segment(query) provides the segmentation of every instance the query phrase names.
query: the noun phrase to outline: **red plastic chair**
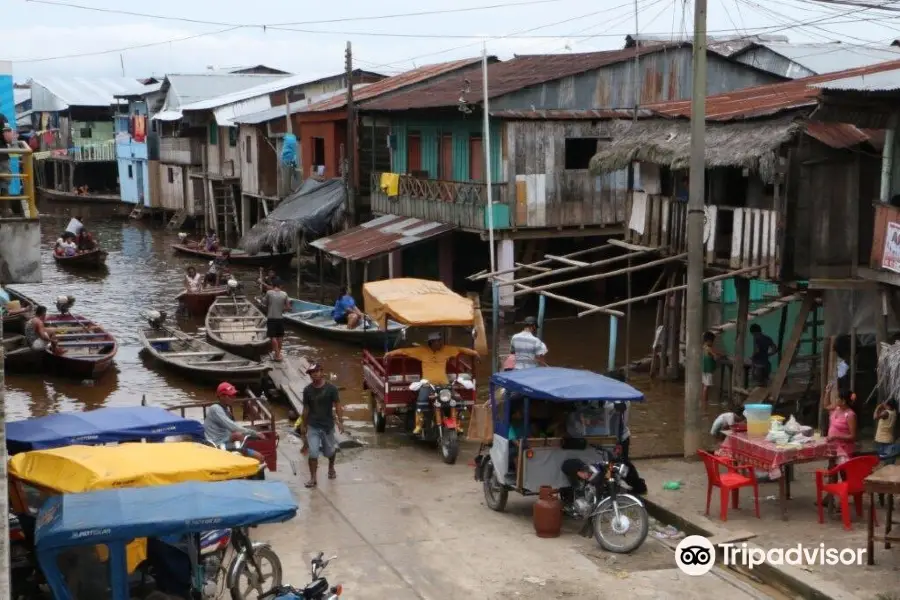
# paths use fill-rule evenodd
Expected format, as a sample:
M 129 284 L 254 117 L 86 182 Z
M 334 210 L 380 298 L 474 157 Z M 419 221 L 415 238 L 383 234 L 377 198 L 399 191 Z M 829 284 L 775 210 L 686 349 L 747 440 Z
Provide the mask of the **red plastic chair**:
M 702 459 L 706 468 L 708 479 L 708 484 L 705 515 L 709 515 L 712 492 L 714 487 L 720 488 L 720 517 L 723 521 L 727 521 L 728 497 L 730 491 L 733 509 L 739 508 L 739 489 L 745 487 L 752 487 L 754 496 L 755 516 L 760 519 L 758 484 L 753 467 L 746 465 L 735 465 L 730 461 L 698 449 L 698 454 Z M 724 467 L 726 472 L 721 472 L 719 467 Z
M 862 518 L 863 512 L 862 500 L 863 494 L 863 480 L 871 474 L 879 463 L 879 458 L 874 455 L 866 455 L 849 459 L 848 461 L 829 470 L 815 470 L 818 513 L 819 523 L 824 523 L 823 494 L 831 494 L 840 499 L 843 523 L 846 530 L 852 530 L 850 518 L 849 497 L 853 497 L 857 515 Z M 825 483 L 828 478 L 836 477 L 839 473 L 843 475 L 843 480 L 832 483 Z

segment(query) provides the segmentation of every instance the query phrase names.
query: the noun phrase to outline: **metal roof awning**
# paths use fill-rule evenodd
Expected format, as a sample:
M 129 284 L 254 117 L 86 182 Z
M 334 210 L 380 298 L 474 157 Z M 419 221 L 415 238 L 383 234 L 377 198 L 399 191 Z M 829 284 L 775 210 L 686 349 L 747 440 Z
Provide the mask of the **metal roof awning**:
M 353 261 L 371 259 L 411 245 L 429 240 L 453 230 L 454 226 L 449 224 L 393 215 L 384 215 L 368 222 L 339 233 L 313 241 L 310 245 L 331 255 Z

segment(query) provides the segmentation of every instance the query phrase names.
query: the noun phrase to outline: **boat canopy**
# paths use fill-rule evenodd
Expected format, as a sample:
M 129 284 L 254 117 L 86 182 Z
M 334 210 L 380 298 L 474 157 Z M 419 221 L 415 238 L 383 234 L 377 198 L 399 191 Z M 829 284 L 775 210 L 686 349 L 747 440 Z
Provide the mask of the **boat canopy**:
M 52 497 L 44 504 L 37 518 L 36 545 L 41 552 L 55 548 L 90 545 L 150 537 L 161 537 L 220 529 L 228 529 L 289 520 L 297 514 L 298 506 L 284 482 L 228 481 L 208 483 L 191 482 L 152 488 L 123 488 Z
M 47 450 L 39 450 L 18 454 L 9 461 L 9 473 L 24 482 L 64 494 L 123 487 L 147 487 L 168 485 L 188 481 L 217 481 L 245 478 L 257 473 L 259 465 L 257 460 L 201 444 L 190 442 L 174 442 L 159 444 L 132 443 L 113 446 L 70 446 Z
M 364 283 L 363 290 L 365 312 L 383 328 L 388 318 L 407 326 L 431 326 L 435 327 L 454 326 L 472 327 L 476 318 L 472 300 L 455 293 L 441 282 L 436 281 L 408 278 L 400 278 Z
M 518 393 L 533 399 L 563 402 L 572 401 L 589 401 L 640 402 L 644 400 L 644 394 L 626 383 L 591 371 L 556 367 L 536 367 L 525 369 L 496 373 L 490 378 L 493 384 L 504 388 L 507 392 Z
M 203 439 L 204 432 L 202 422 L 184 418 L 159 407 L 137 406 L 126 407 L 102 408 L 85 412 L 63 413 L 7 423 L 7 448 L 10 455 L 28 451 L 82 444 L 105 444 L 144 440 L 157 442 L 171 436 L 189 436 L 199 441 Z

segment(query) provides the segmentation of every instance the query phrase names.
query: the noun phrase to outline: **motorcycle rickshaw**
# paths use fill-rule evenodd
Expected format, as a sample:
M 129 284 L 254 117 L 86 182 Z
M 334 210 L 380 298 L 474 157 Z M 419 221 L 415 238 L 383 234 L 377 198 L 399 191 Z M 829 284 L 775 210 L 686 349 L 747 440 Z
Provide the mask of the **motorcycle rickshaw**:
M 538 367 L 493 374 L 490 384 L 491 432 L 490 441 L 484 440 L 475 461 L 475 480 L 482 482 L 487 506 L 497 512 L 505 510 L 510 490 L 526 496 L 537 495 L 543 486 L 560 492 L 566 513 L 583 521 L 582 535 L 593 535 L 600 546 L 609 551 L 627 553 L 639 547 L 647 536 L 649 521 L 645 506 L 636 495 L 628 493 L 626 479 L 629 467 L 617 457 L 619 440 L 610 435 L 610 418 L 615 404 L 644 401 L 643 393 L 625 383 L 590 371 L 553 367 Z
M 181 598 L 217 598 L 216 588 L 205 589 L 203 584 L 218 573 L 204 573 L 206 564 L 200 555 L 199 535 L 211 527 L 232 530 L 234 546 L 242 561 L 254 563 L 254 571 L 260 573 L 255 557 L 255 548 L 265 545 L 250 542 L 247 528 L 261 524 L 284 522 L 296 516 L 298 507 L 288 487 L 282 482 L 226 481 L 222 482 L 189 482 L 150 488 L 111 489 L 49 498 L 37 515 L 36 548 L 39 562 L 55 600 L 128 600 L 147 597 L 153 590 Z M 134 586 L 128 567 L 131 542 L 136 539 L 148 540 L 148 573 L 139 586 Z M 254 578 L 252 588 L 258 598 L 281 583 Z M 98 554 L 107 555 L 106 561 L 95 560 Z
M 441 282 L 406 278 L 365 283 L 363 287 L 365 313 L 383 328 L 391 321 L 407 326 L 397 344 L 411 345 L 413 337 L 442 330 L 444 343 L 451 344 L 453 337 L 466 337 L 465 347 L 484 342 L 483 323 L 471 300 L 453 292 Z M 389 356 L 385 347 L 385 355 L 378 356 L 367 350 L 363 351 L 363 385 L 369 392 L 375 432 L 384 433 L 388 416 L 400 416 L 403 420 L 407 431 L 412 433 L 415 429 L 416 401 L 419 387 L 426 384 L 422 379 L 422 365 L 420 361 L 401 354 Z M 452 464 L 456 460 L 459 450 L 459 437 L 475 399 L 475 362 L 472 357 L 459 355 L 447 360 L 446 369 L 449 385 L 443 386 L 431 384 L 430 415 L 426 414 L 419 439 L 437 443 L 445 463 Z M 479 349 L 479 354 L 486 354 L 486 349 Z
M 133 443 L 105 446 L 90 446 L 80 445 L 18 453 L 8 462 L 10 509 L 21 525 L 27 554 L 34 549 L 35 517 L 45 502 L 52 497 L 113 488 L 161 486 L 188 481 L 220 481 L 255 477 L 260 469 L 257 460 L 193 442 L 152 443 Z M 129 547 L 127 571 L 132 572 L 146 559 L 146 542 L 136 539 Z

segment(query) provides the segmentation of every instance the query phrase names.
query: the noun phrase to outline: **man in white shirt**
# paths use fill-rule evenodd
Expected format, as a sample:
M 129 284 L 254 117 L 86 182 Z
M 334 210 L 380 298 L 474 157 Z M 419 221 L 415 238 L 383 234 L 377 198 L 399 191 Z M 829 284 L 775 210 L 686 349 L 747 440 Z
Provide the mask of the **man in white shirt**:
M 520 332 L 512 336 L 510 343 L 511 352 L 515 355 L 515 369 L 517 370 L 541 366 L 546 366 L 545 356 L 548 352 L 547 346 L 535 335 L 537 331 L 537 320 L 533 317 L 527 317 L 524 322 L 525 328 Z

